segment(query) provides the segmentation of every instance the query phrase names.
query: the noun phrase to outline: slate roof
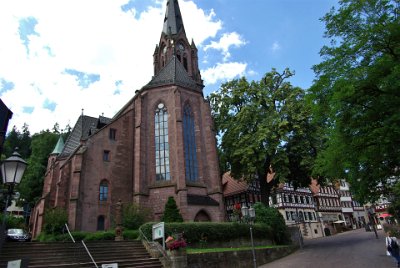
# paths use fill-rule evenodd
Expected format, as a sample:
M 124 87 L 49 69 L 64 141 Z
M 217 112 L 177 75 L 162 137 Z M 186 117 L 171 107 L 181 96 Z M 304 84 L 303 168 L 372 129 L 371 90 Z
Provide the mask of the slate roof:
M 84 115 L 81 115 L 78 119 L 75 125 L 67 139 L 63 150 L 60 156 L 65 157 L 63 156 L 68 156 L 76 150 L 80 144 L 82 139 L 87 139 L 89 136 L 94 134 L 99 128 L 96 126 L 104 126 L 104 122 L 110 123 L 111 119 L 101 116 L 98 118 L 96 118 Z
M 163 69 L 155 76 L 152 79 L 148 84 L 143 87 L 143 89 L 152 88 L 160 86 L 173 85 L 178 85 L 187 88 L 195 90 L 202 90 L 199 86 L 188 74 L 181 62 L 177 59 L 174 54 L 171 59 Z
M 184 27 L 182 17 L 180 10 L 179 5 L 177 0 L 169 0 L 167 3 L 167 7 L 165 15 L 163 29 L 163 33 L 170 35 L 168 34 L 170 34 L 174 35 L 178 33 L 182 30 L 184 31 Z
M 211 206 L 219 206 L 219 203 L 215 200 L 208 196 L 198 195 L 188 194 L 187 197 L 187 203 L 190 205 L 194 205 Z

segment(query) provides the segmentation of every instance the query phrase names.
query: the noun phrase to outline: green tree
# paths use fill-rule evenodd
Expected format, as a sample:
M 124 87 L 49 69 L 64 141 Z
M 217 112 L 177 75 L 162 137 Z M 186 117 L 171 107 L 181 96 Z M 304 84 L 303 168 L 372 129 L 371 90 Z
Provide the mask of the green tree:
M 325 176 L 333 180 L 341 178 L 347 179 L 356 198 L 360 201 L 375 201 L 382 193 L 386 194 L 392 182 L 398 181 L 400 171 L 399 167 L 400 161 L 400 64 L 400 2 L 396 0 L 342 0 L 338 9 L 333 9 L 321 19 L 326 23 L 325 36 L 332 40 L 330 46 L 324 46 L 320 51 L 323 61 L 313 67 L 317 78 L 310 90 L 310 99 L 314 106 L 315 121 L 324 128 L 323 137 L 325 141 L 323 150 L 318 156 L 313 174 Z
M 27 160 L 30 156 L 31 151 L 30 150 L 31 137 L 28 125 L 24 124 L 22 133 L 18 130 L 16 126 L 13 127 L 11 131 L 7 134 L 4 144 L 4 148 L 3 155 L 4 153 L 3 159 L 10 157 L 15 150 L 16 149 L 23 159 Z
M 18 187 L 22 199 L 23 198 L 32 208 L 42 194 L 43 186 L 43 181 L 45 174 L 47 166 L 48 158 L 53 149 L 57 142 L 59 135 L 46 130 L 32 136 L 31 148 L 32 152 L 30 157 L 27 161 L 28 165 L 21 183 Z
M 392 190 L 393 190 L 390 197 L 390 205 L 388 209 L 388 212 L 394 216 L 399 222 L 400 220 L 400 182 L 397 182 L 395 186 L 394 186 Z
M 45 211 L 44 222 L 44 230 L 46 234 L 51 234 L 53 235 L 58 234 L 62 234 L 64 229 L 65 224 L 68 223 L 68 214 L 66 210 L 61 208 L 57 208 L 53 209 L 48 209 Z
M 127 204 L 123 206 L 122 226 L 128 229 L 135 230 L 137 229 L 148 220 L 150 215 L 150 211 L 146 209 L 141 208 L 135 203 L 131 203 L 133 204 Z
M 310 111 L 305 100 L 305 92 L 300 88 L 294 87 L 287 81 L 293 74 L 287 69 L 280 74 L 274 69 L 257 82 L 249 82 L 243 78 L 224 83 L 217 92 L 211 94 L 209 98 L 217 134 L 219 135 L 219 147 L 220 161 L 225 161 L 219 166 L 229 170 L 232 177 L 236 179 L 243 179 L 249 182 L 259 178 L 261 194 L 261 201 L 267 206 L 271 191 L 279 182 L 286 181 L 290 182 L 295 186 L 309 186 L 311 171 L 316 153 L 315 127 L 311 124 Z M 274 179 L 270 181 L 266 180 L 268 174 L 271 170 L 276 173 Z
M 161 221 L 168 222 L 183 222 L 183 219 L 175 200 L 172 196 L 170 196 L 167 201 Z

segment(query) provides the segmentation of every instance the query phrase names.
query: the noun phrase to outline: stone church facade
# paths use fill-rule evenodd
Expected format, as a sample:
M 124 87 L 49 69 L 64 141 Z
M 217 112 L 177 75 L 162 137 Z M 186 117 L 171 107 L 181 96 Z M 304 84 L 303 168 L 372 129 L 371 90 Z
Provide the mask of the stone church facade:
M 169 0 L 167 4 L 165 19 L 159 43 L 156 47 L 153 55 L 154 75 L 149 83 L 136 92 L 132 99 L 125 104 L 112 119 L 101 116 L 97 118 L 81 115 L 65 143 L 61 138 L 49 158 L 42 197 L 35 207 L 31 217 L 31 228 L 34 236 L 38 235 L 45 224 L 44 216 L 47 209 L 62 208 L 68 212 L 68 223 L 71 230 L 93 231 L 112 229 L 116 203 L 120 200 L 124 204 L 135 203 L 152 211 L 153 220 L 159 220 L 163 213 L 168 196 L 173 196 L 185 221 L 223 221 L 225 216 L 215 137 L 210 107 L 203 95 L 203 83 L 198 65 L 197 49 L 194 43 L 187 40 L 178 0 Z

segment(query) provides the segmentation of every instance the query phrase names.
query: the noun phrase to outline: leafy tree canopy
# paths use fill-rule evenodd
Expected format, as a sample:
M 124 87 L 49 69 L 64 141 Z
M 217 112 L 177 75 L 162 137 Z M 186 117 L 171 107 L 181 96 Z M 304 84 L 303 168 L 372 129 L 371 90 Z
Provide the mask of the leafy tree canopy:
M 55 124 L 52 131 L 48 130 L 42 131 L 33 135 L 30 134 L 29 127 L 26 123 L 22 128 L 22 132 L 18 130 L 16 126 L 7 134 L 4 145 L 4 151 L 1 159 L 4 159 L 11 156 L 16 147 L 22 158 L 29 163 L 20 184 L 17 186 L 16 191 L 20 192 L 20 197 L 19 204 L 22 204 L 21 199 L 32 207 L 41 196 L 43 187 L 43 181 L 47 165 L 48 158 L 53 149 L 56 144 L 61 132 L 58 124 Z M 69 126 L 66 126 L 63 134 L 61 134 L 65 141 L 71 130 Z M 4 207 L 4 198 L 0 198 L 0 207 Z
M 305 186 L 310 184 L 311 169 L 316 152 L 314 134 L 316 129 L 311 125 L 310 112 L 305 101 L 305 92 L 300 88 L 292 86 L 287 80 L 294 74 L 287 69 L 280 74 L 274 69 L 258 81 L 249 82 L 244 78 L 230 81 L 222 85 L 218 91 L 210 95 L 209 99 L 215 124 L 216 131 L 219 136 L 219 151 L 222 170 L 226 168 L 235 179 L 244 179 L 249 182 L 259 178 L 262 202 L 268 205 L 268 200 L 272 187 L 282 181 L 288 181 L 297 186 Z M 275 173 L 275 179 L 269 182 L 266 181 L 267 173 L 272 169 Z
M 391 203 L 388 210 L 399 222 L 400 218 L 400 182 L 398 182 L 393 188 L 392 194 L 390 197 L 390 201 Z
M 43 131 L 38 134 L 34 134 L 32 137 L 31 148 L 31 155 L 27 161 L 28 162 L 28 166 L 25 172 L 18 189 L 20 193 L 21 199 L 23 199 L 30 204 L 31 207 L 33 207 L 38 199 L 41 197 L 43 188 L 43 182 L 48 162 L 48 158 L 59 138 L 59 135 L 48 130 L 47 131 Z
M 310 99 L 314 106 L 315 118 L 320 126 L 325 128 L 324 134 L 325 144 L 323 152 L 318 155 L 313 175 L 324 175 L 333 180 L 343 178 L 347 179 L 356 198 L 360 201 L 375 201 L 379 195 L 386 192 L 388 185 L 398 180 L 399 176 L 400 152 L 400 64 L 400 0 L 342 0 L 338 9 L 333 9 L 321 19 L 326 23 L 326 37 L 332 40 L 330 46 L 325 46 L 319 51 L 324 60 L 313 68 L 318 77 L 310 90 Z

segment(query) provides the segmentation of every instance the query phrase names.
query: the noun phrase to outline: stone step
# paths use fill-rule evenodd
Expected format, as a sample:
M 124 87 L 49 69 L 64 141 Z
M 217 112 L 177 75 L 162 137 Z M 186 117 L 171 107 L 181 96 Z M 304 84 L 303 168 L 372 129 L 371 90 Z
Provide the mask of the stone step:
M 49 243 L 33 242 L 7 242 L 4 245 L 0 254 L 0 268 L 8 266 L 6 264 L 9 260 L 24 259 L 29 259 L 29 268 L 48 268 L 55 267 L 59 268 L 78 267 L 94 267 L 92 262 L 83 245 L 79 242 L 75 243 L 69 242 L 53 242 Z M 162 266 L 161 262 L 156 258 L 152 258 L 140 241 L 98 241 L 84 242 L 93 258 L 99 266 L 106 263 L 118 263 L 119 268 L 133 267 L 148 268 L 152 267 L 157 268 Z

